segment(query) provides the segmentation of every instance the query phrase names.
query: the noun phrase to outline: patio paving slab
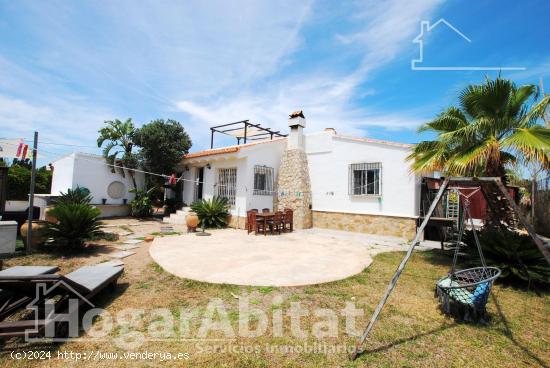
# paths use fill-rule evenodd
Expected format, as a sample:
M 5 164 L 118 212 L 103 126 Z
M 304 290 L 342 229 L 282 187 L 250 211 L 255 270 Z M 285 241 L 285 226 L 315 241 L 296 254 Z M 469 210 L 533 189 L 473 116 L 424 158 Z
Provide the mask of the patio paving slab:
M 129 251 L 121 251 L 117 252 L 109 254 L 109 257 L 119 259 L 121 259 L 132 255 L 136 253 L 135 252 Z
M 116 259 L 111 261 L 99 263 L 96 265 L 104 266 L 119 267 L 124 265 L 124 262 L 118 259 Z
M 118 245 L 113 247 L 116 249 L 124 251 L 139 248 L 139 246 L 137 245 Z
M 132 245 L 141 243 L 145 240 L 141 239 L 131 239 L 124 241 L 123 244 L 128 244 Z

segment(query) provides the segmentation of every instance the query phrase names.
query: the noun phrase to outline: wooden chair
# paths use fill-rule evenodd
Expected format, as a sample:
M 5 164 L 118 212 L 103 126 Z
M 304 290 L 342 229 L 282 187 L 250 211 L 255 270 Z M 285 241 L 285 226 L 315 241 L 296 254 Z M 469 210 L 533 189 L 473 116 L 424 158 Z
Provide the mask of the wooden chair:
M 273 235 L 276 231 L 279 235 L 280 234 L 284 227 L 284 213 L 281 211 L 277 211 L 276 213 L 275 211 L 273 218 L 268 222 L 270 229 L 270 230 Z
M 268 213 L 272 211 L 268 208 L 263 208 L 262 211 L 262 213 Z
M 247 212 L 247 222 L 246 224 L 247 234 L 250 234 L 250 232 L 255 231 L 256 227 L 256 213 L 254 210 L 250 210 L 248 211 Z
M 293 210 L 285 207 L 284 212 L 283 231 L 287 231 L 288 229 L 291 233 L 293 230 Z
M 256 235 L 260 232 L 263 232 L 265 236 L 266 234 L 266 225 L 264 222 L 263 218 L 259 218 L 256 216 L 257 212 L 257 210 L 251 210 L 247 211 L 247 231 L 249 235 L 251 233 L 250 232 L 254 231 Z

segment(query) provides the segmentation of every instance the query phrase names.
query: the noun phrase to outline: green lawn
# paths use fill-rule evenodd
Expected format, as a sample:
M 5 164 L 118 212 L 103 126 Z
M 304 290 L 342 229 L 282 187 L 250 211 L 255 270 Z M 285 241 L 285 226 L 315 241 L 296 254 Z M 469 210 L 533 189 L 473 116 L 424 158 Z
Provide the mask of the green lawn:
M 488 309 L 492 318 L 488 326 L 463 324 L 441 314 L 434 296 L 434 282 L 448 272 L 451 258 L 436 251 L 424 253 L 415 253 L 381 315 L 367 346 L 367 352 L 354 362 L 350 362 L 345 352 L 327 353 L 265 351 L 265 346 L 296 346 L 305 344 L 352 345 L 356 340 L 339 329 L 337 337 L 318 340 L 311 338 L 304 340 L 291 336 L 285 316 L 284 335 L 276 338 L 270 322 L 266 335 L 254 338 L 238 338 L 223 341 L 183 340 L 179 329 L 170 340 L 146 342 L 134 351 L 188 352 L 191 358 L 183 364 L 187 366 L 214 367 L 400 367 L 517 367 L 550 366 L 550 294 L 545 292 L 539 297 L 534 292 L 496 285 Z M 181 307 L 204 311 L 211 298 L 220 298 L 226 307 L 233 329 L 238 332 L 238 296 L 248 295 L 252 306 L 261 309 L 270 317 L 280 311 L 286 311 L 292 302 L 299 302 L 306 308 L 319 308 L 342 309 L 348 300 L 367 311 L 358 321 L 358 326 L 365 326 L 404 252 L 378 254 L 371 266 L 360 274 L 345 280 L 321 285 L 291 288 L 253 287 L 210 284 L 177 278 L 167 273 L 149 260 L 133 265 L 129 264 L 114 295 L 103 295 L 97 301 L 97 306 L 104 306 L 112 315 L 124 308 L 166 308 L 178 318 Z M 122 352 L 116 343 L 121 331 L 116 328 L 108 337 L 100 341 L 74 341 L 57 345 L 41 345 L 39 349 L 50 349 L 54 351 L 85 351 Z M 9 260 L 8 265 L 18 264 L 61 263 L 63 270 L 72 269 L 83 263 L 89 254 L 80 257 L 54 258 L 47 254 L 38 254 Z M 3 366 L 62 366 L 68 361 L 13 361 L 8 355 L 14 349 L 38 349 L 34 346 L 10 340 L 4 347 Z M 164 364 L 158 361 L 139 361 L 119 360 L 114 363 L 110 361 L 80 361 L 78 366 L 154 366 Z M 156 319 L 147 317 L 134 330 L 145 333 Z M 302 319 L 302 328 L 310 331 L 318 319 L 311 316 Z M 260 351 L 248 353 L 242 351 L 244 346 L 258 346 Z M 201 323 L 199 318 L 191 319 L 192 332 Z M 215 346 L 220 352 L 210 352 Z M 237 348 L 227 352 L 229 346 Z M 214 334 L 208 338 L 220 337 Z

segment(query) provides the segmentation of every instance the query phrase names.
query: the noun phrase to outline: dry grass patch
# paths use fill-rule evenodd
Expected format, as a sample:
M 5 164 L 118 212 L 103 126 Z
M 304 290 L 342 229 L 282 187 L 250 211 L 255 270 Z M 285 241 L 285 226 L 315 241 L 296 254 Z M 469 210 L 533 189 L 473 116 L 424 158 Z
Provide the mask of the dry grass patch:
M 489 312 L 494 317 L 488 326 L 460 324 L 441 314 L 433 295 L 435 281 L 449 270 L 450 259 L 437 251 L 415 254 L 383 312 L 368 344 L 368 353 L 351 363 L 345 352 L 324 354 L 303 352 L 266 351 L 265 345 L 278 346 L 311 344 L 342 345 L 353 345 L 355 337 L 344 334 L 344 318 L 339 316 L 339 337 L 317 341 L 312 338 L 304 340 L 291 336 L 289 317 L 284 316 L 284 335 L 276 337 L 271 324 L 273 313 L 287 312 L 292 302 L 300 302 L 305 309 L 328 308 L 338 311 L 345 307 L 346 301 L 352 301 L 367 312 L 356 322 L 363 329 L 404 253 L 387 253 L 376 256 L 372 265 L 360 274 L 342 281 L 312 286 L 291 288 L 253 287 L 211 284 L 178 278 L 165 272 L 148 258 L 145 245 L 140 253 L 127 259 L 127 268 L 114 295 L 103 295 L 95 301 L 98 306 L 104 307 L 113 315 L 126 308 L 166 308 L 178 319 L 187 307 L 204 311 L 212 297 L 223 300 L 234 331 L 238 332 L 238 305 L 240 296 L 247 295 L 252 307 L 260 309 L 268 315 L 268 332 L 262 336 L 254 338 L 237 338 L 223 342 L 209 341 L 182 340 L 181 330 L 175 329 L 173 338 L 162 341 L 148 341 L 135 351 L 186 352 L 191 354 L 190 360 L 178 364 L 206 367 L 331 367 L 341 366 L 358 367 L 367 365 L 373 367 L 418 366 L 426 367 L 477 366 L 524 367 L 538 365 L 550 365 L 550 331 L 548 317 L 550 313 L 550 297 L 548 293 L 538 296 L 532 292 L 496 285 L 493 298 L 489 301 Z M 66 272 L 105 256 L 100 252 L 60 258 L 56 255 L 40 254 L 8 260 L 7 266 L 18 264 L 57 264 Z M 122 352 L 116 343 L 120 330 L 115 330 L 106 338 L 100 341 L 84 341 L 42 346 L 53 351 L 89 351 Z M 8 341 L 4 347 L 4 355 L 0 362 L 1 366 L 63 366 L 67 361 L 14 361 L 6 354 L 15 349 L 36 349 L 36 347 L 17 341 Z M 158 361 L 118 361 L 80 361 L 79 366 L 101 367 L 120 366 L 154 366 L 163 364 Z M 302 330 L 311 331 L 318 318 L 311 316 L 302 318 Z M 135 331 L 146 332 L 150 323 L 157 320 L 147 316 Z M 196 334 L 201 318 L 191 318 L 192 331 Z M 247 346 L 259 346 L 259 351 L 247 352 L 240 351 Z M 211 334 L 210 338 L 224 335 Z

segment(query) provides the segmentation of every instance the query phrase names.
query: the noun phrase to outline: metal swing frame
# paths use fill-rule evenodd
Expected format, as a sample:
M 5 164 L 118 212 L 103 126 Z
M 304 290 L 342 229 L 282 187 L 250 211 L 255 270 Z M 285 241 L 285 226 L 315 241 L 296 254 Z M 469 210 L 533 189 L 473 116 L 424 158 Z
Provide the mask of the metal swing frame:
M 536 233 L 533 227 L 528 222 L 526 218 L 522 215 L 518 206 L 508 192 L 500 177 L 445 177 L 439 190 L 427 213 L 418 229 L 415 237 L 393 276 L 385 292 L 377 306 L 366 328 L 360 337 L 351 356 L 351 360 L 355 360 L 360 354 L 364 352 L 363 347 L 379 316 L 391 293 L 395 287 L 400 276 L 411 256 L 415 248 L 419 243 L 422 235 L 436 207 L 439 203 L 450 182 L 459 183 L 495 183 L 504 196 L 522 224 L 530 235 L 548 263 L 550 264 L 550 252 Z

